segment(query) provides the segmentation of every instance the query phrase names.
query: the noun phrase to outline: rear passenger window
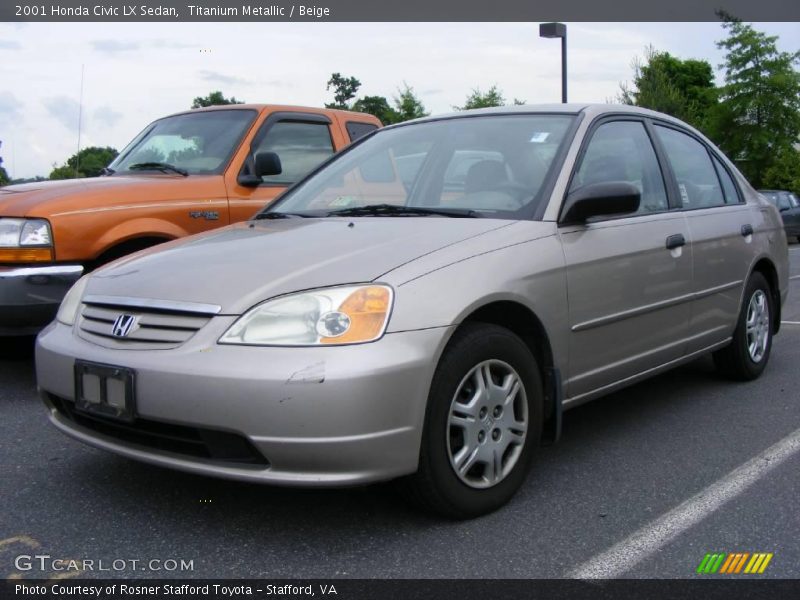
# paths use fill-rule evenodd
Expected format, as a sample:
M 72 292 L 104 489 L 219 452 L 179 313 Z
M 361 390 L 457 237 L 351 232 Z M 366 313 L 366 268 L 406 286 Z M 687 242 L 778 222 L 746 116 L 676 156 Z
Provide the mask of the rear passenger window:
M 737 189 L 729 173 L 718 159 L 712 155 L 713 161 L 717 171 L 717 173 L 721 182 L 724 195 L 725 204 L 736 204 L 740 202 L 740 198 L 738 194 Z
M 663 178 L 654 149 L 643 124 L 638 121 L 615 121 L 600 125 L 594 132 L 578 169 L 573 179 L 570 191 L 589 184 L 621 181 L 633 184 L 641 191 L 640 207 L 636 214 L 644 214 L 669 210 Z
M 378 128 L 376 124 L 348 121 L 345 126 L 350 141 L 352 142 Z
M 263 151 L 276 153 L 281 160 L 282 172 L 277 175 L 266 176 L 262 178 L 265 183 L 271 183 L 290 184 L 296 182 L 333 154 L 334 150 L 329 130 L 328 125 L 323 123 L 280 121 L 270 127 L 260 144 L 254 150 L 254 154 Z
M 683 207 L 687 209 L 706 208 L 725 205 L 725 200 L 720 182 L 710 156 L 705 146 L 691 136 L 668 127 L 656 125 L 655 129 L 664 147 L 676 178 Z

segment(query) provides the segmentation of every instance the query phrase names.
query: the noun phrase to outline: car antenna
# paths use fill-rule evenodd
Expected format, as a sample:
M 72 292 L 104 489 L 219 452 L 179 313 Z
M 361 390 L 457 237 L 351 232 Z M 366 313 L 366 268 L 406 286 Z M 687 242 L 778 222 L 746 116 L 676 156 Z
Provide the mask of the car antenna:
M 78 120 L 77 139 L 77 151 L 76 155 L 75 178 L 79 178 L 79 168 L 81 139 L 82 113 L 84 82 L 84 63 L 81 66 L 81 81 L 80 85 L 79 108 Z

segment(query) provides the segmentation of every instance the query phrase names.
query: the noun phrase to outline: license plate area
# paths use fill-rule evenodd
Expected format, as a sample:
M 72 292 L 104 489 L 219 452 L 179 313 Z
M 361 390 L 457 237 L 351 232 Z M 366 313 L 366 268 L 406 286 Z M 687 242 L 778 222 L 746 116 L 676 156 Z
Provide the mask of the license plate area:
M 74 366 L 75 384 L 75 406 L 77 411 L 122 421 L 133 421 L 135 414 L 134 386 L 135 374 L 133 370 L 127 368 L 82 361 L 76 361 Z

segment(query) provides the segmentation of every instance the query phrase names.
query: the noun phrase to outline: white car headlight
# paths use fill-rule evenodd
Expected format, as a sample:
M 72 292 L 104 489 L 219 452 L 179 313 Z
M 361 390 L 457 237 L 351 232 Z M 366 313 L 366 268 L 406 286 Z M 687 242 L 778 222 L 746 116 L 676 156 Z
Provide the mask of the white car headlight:
M 221 344 L 267 345 L 290 346 L 334 345 L 360 343 L 374 341 L 383 335 L 390 315 L 393 299 L 393 290 L 385 285 L 366 285 L 361 285 L 327 288 L 288 295 L 267 301 L 252 308 L 239 318 L 219 340 Z
M 49 223 L 43 219 L 0 218 L 0 247 L 7 247 L 14 248 L 19 247 L 42 246 L 52 246 L 52 237 Z
M 74 324 L 85 288 L 88 282 L 88 275 L 84 275 L 73 285 L 64 297 L 57 313 L 56 319 L 63 324 L 71 326 Z

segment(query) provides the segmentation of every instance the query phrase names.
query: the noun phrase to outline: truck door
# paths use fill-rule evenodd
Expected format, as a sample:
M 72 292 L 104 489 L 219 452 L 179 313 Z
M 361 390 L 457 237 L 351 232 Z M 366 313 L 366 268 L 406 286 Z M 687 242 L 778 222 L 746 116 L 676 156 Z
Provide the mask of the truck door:
M 332 127 L 332 120 L 324 114 L 283 111 L 270 114 L 264 121 L 254 136 L 244 157 L 238 166 L 232 166 L 226 180 L 228 191 L 231 223 L 246 220 L 272 201 L 286 189 L 304 176 L 333 154 L 337 148 L 344 146 L 347 142 L 341 139 L 341 133 Z M 239 176 L 251 172 L 254 155 L 259 152 L 274 152 L 279 156 L 282 168 L 281 174 L 262 177 L 261 183 L 255 186 L 241 185 Z

